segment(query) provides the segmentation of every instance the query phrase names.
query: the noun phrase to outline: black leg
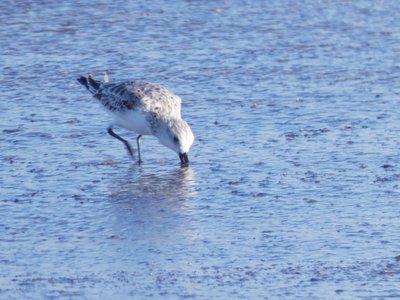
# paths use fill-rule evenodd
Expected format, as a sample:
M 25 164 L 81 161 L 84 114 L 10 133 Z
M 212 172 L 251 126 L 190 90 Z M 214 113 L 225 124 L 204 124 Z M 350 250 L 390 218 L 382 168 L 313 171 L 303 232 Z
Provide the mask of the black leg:
M 140 163 L 142 163 L 141 156 L 140 148 L 142 135 L 139 135 L 136 140 L 137 141 L 138 153 L 139 160 L 137 161 Z
M 133 153 L 132 149 L 130 145 L 126 140 L 122 138 L 113 131 L 111 127 L 110 126 L 107 130 L 108 133 L 112 136 L 124 143 L 124 144 L 126 147 L 132 159 L 133 159 Z

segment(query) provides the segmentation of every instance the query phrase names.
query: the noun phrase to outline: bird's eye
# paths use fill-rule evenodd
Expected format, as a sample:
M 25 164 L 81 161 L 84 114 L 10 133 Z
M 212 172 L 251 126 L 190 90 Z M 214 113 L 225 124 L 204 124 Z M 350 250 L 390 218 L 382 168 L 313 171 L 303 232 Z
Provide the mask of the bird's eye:
M 179 143 L 179 139 L 175 136 L 173 138 L 174 143 Z

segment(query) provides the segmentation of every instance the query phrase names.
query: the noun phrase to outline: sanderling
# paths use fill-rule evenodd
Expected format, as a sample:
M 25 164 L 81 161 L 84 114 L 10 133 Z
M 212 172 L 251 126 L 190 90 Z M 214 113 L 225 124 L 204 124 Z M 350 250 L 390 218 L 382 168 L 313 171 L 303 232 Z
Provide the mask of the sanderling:
M 77 80 L 91 92 L 94 97 L 98 99 L 104 108 L 113 118 L 113 123 L 107 128 L 107 132 L 112 136 L 124 143 L 131 157 L 133 158 L 133 152 L 129 143 L 113 131 L 113 126 L 116 125 L 132 131 L 138 134 L 136 139 L 138 150 L 138 161 L 142 163 L 140 149 L 141 139 L 142 135 L 153 135 L 157 137 L 160 143 L 178 153 L 182 165 L 189 165 L 188 152 L 194 140 L 194 136 L 189 125 L 181 117 L 181 98 L 170 91 L 165 87 L 161 85 L 139 80 L 121 82 L 119 83 L 108 83 L 106 78 L 104 82 L 95 80 L 90 73 L 88 77 L 80 76 Z

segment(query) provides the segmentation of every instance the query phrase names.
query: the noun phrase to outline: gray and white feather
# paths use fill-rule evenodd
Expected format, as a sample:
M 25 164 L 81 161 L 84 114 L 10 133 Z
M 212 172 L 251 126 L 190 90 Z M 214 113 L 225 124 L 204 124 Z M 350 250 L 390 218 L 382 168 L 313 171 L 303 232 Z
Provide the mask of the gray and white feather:
M 112 126 L 108 127 L 108 133 L 124 143 L 132 157 L 134 155 L 129 143 L 118 135 L 113 130 L 113 125 L 122 127 L 132 131 L 138 134 L 137 141 L 139 160 L 141 162 L 140 146 L 142 135 L 153 135 L 158 138 L 159 142 L 179 154 L 182 165 L 188 165 L 188 152 L 194 140 L 194 136 L 190 127 L 187 123 L 181 116 L 181 98 L 173 93 L 165 87 L 161 85 L 139 80 L 116 83 L 101 82 L 94 79 L 90 74 L 88 77 L 80 76 L 77 80 L 88 89 L 100 102 L 105 111 L 111 115 L 114 121 Z

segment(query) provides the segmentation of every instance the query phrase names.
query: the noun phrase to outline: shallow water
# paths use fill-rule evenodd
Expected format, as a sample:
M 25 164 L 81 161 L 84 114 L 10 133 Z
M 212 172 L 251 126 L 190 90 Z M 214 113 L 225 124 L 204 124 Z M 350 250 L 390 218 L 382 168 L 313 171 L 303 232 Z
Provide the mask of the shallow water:
M 159 1 L 100 1 L 95 5 L 83 2 L 19 1 L 2 1 L 0 5 L 1 29 L 0 118 L 0 299 L 111 299 L 188 299 L 379 299 L 400 297 L 399 201 L 400 191 L 399 150 L 400 118 L 398 113 L 400 65 L 399 60 L 400 17 L 397 1 L 304 1 L 272 1 L 263 4 L 250 1 L 183 1 Z M 106 134 L 109 118 L 75 80 L 77 75 L 104 69 L 110 70 L 110 79 L 142 79 L 165 84 L 183 98 L 183 115 L 192 126 L 196 139 L 190 154 L 191 164 L 188 169 L 180 169 L 178 157 L 151 137 L 143 137 L 143 163 L 139 166 L 130 160 L 122 144 Z M 134 135 L 119 129 L 120 134 L 134 142 Z

